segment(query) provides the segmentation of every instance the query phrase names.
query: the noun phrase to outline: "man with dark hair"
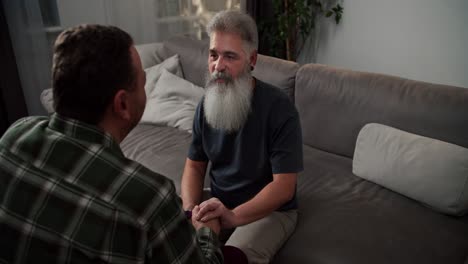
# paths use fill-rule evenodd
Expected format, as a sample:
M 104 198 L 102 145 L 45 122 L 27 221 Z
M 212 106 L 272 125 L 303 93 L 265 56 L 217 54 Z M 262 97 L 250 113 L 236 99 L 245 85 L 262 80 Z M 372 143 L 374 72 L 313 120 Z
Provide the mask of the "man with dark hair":
M 84 25 L 65 30 L 55 42 L 53 65 L 53 89 L 56 113 L 49 117 L 29 117 L 18 121 L 10 127 L 0 141 L 0 263 L 222 263 L 223 259 L 217 237 L 220 227 L 219 219 L 202 222 L 193 219 L 191 225 L 183 211 L 172 181 L 151 171 L 138 163 L 124 157 L 119 144 L 139 121 L 143 113 L 146 100 L 144 88 L 145 76 L 140 59 L 129 35 L 116 27 L 96 25 Z M 198 212 L 198 207 L 194 207 L 194 213 Z
M 209 70 L 205 95 L 196 111 L 193 126 L 193 137 L 186 162 L 181 185 L 181 192 L 184 210 L 198 209 L 193 215 L 196 220 L 209 221 L 219 217 L 226 234 L 232 233 L 226 242 L 227 245 L 239 248 L 246 254 L 250 263 L 269 263 L 277 251 L 294 231 L 297 218 L 296 185 L 297 173 L 302 170 L 302 137 L 298 113 L 288 96 L 277 88 L 253 78 L 251 72 L 257 61 L 258 34 L 254 20 L 246 14 L 236 11 L 224 11 L 215 15 L 207 27 L 210 40 L 208 64 Z M 211 199 L 202 202 L 202 189 L 208 161 L 211 162 L 210 178 L 211 182 Z

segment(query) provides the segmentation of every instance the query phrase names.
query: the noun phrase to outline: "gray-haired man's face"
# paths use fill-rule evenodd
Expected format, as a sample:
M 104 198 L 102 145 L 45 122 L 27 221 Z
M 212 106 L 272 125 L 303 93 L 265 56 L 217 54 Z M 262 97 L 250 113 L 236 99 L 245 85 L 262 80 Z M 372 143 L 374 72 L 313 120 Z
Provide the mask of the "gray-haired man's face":
M 252 92 L 253 92 L 252 81 L 252 77 L 250 68 L 253 63 L 252 57 L 246 54 L 242 40 L 239 35 L 235 34 L 220 32 L 216 32 L 211 35 L 210 44 L 210 52 L 208 61 L 209 67 L 209 73 L 207 77 L 206 91 L 204 105 L 204 109 L 205 117 L 209 125 L 215 128 L 232 132 L 240 129 L 247 119 L 250 112 Z
M 245 67 L 253 66 L 255 62 L 253 61 L 252 54 L 246 54 L 244 43 L 239 34 L 223 32 L 212 32 L 210 39 L 210 46 L 208 64 L 210 73 L 216 72 L 225 72 L 233 78 L 236 78 L 245 71 Z M 221 78 L 219 82 L 223 81 Z

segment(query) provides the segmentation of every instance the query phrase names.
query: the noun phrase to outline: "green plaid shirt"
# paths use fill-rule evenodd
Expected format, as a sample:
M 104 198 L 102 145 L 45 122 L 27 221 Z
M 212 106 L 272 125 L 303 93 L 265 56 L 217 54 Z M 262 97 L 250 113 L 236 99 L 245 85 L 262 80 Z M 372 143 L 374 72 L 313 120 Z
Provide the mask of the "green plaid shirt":
M 0 263 L 222 263 L 223 259 L 216 234 L 206 227 L 196 231 L 186 218 L 172 181 L 151 171 L 138 163 L 125 158 L 119 146 L 110 136 L 92 126 L 54 114 L 51 118 L 43 117 L 29 117 L 16 122 L 5 134 L 0 141 Z

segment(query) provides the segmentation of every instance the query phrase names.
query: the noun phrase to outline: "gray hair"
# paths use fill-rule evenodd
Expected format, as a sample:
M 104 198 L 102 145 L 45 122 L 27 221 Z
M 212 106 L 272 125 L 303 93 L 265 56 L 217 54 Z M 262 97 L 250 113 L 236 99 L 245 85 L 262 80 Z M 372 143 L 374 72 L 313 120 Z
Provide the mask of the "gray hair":
M 217 32 L 235 33 L 239 35 L 246 45 L 247 51 L 251 52 L 258 49 L 258 33 L 256 24 L 252 17 L 245 13 L 238 11 L 230 10 L 226 10 L 218 13 L 211 19 L 207 26 L 207 32 L 211 38 L 212 33 Z

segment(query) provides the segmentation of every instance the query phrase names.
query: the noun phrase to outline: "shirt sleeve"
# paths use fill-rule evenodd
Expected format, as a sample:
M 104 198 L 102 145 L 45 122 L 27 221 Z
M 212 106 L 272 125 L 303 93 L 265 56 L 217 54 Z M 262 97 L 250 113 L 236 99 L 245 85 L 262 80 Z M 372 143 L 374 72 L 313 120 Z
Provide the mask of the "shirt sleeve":
M 303 170 L 302 131 L 299 116 L 295 107 L 289 102 L 284 102 L 283 104 L 279 105 L 274 124 L 270 140 L 271 140 L 271 146 L 270 161 L 272 165 L 272 174 L 287 173 L 296 173 Z
M 203 114 L 203 98 L 198 105 L 196 109 L 193 122 L 192 135 L 192 141 L 188 153 L 188 158 L 195 161 L 208 161 L 208 158 L 203 148 L 203 141 L 202 132 L 204 119 Z
M 171 189 L 161 205 L 157 211 L 158 216 L 154 218 L 149 234 L 146 258 L 151 263 L 223 263 L 223 257 L 217 235 L 210 229 L 206 227 L 200 229 L 196 231 L 185 215 L 181 205 L 181 199 L 175 194 L 175 189 L 172 184 Z

